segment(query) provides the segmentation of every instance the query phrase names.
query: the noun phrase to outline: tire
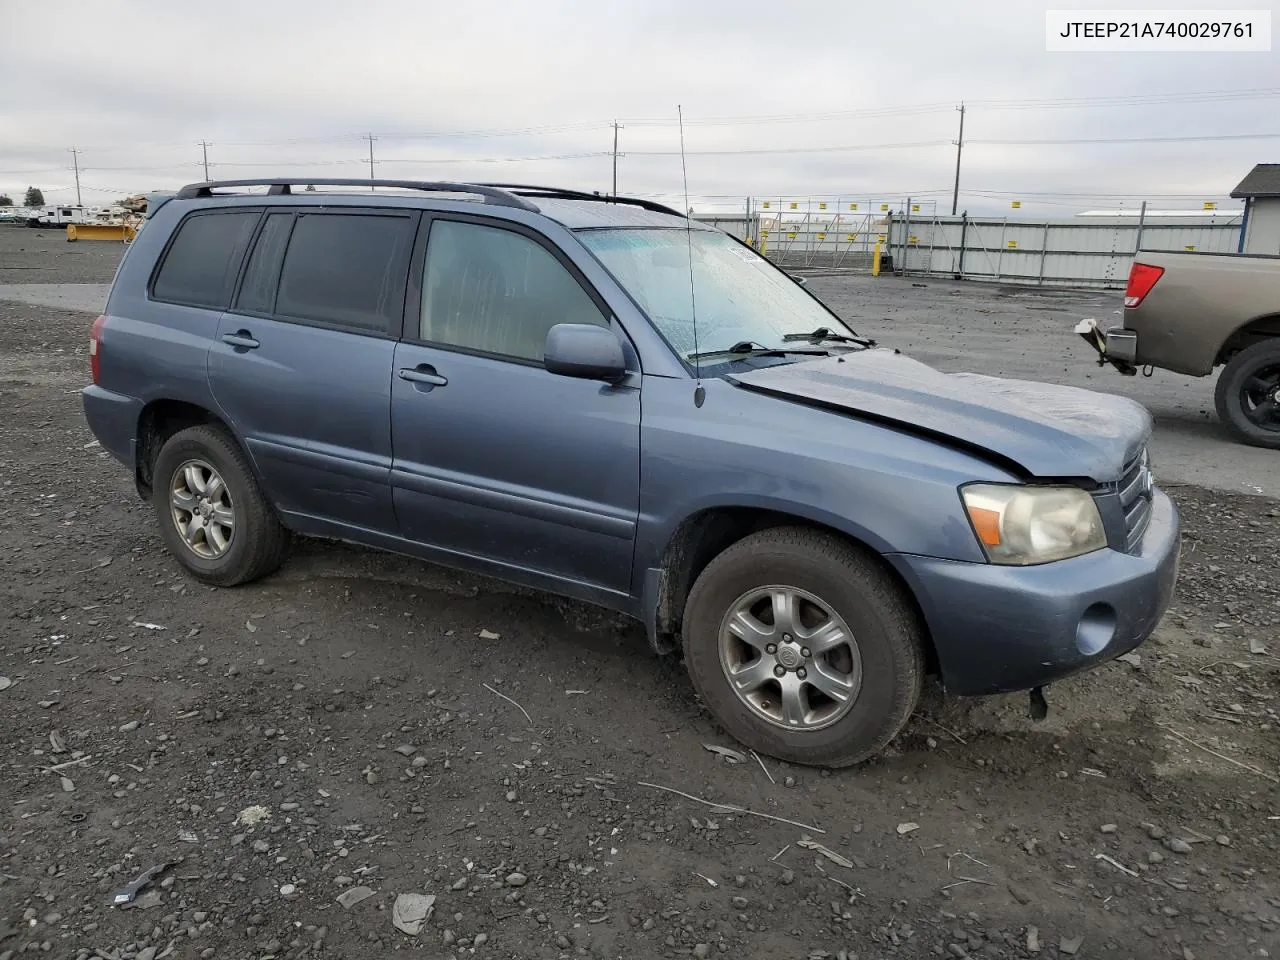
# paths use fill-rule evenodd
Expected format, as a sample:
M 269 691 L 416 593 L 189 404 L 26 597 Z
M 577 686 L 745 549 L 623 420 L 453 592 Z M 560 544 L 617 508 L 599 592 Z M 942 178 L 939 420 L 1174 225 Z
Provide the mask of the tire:
M 152 500 L 165 546 L 196 579 L 211 585 L 229 587 L 257 580 L 277 570 L 289 552 L 290 536 L 263 493 L 240 446 L 224 428 L 205 425 L 179 430 L 163 444 L 153 467 Z M 179 509 L 179 503 L 210 511 L 193 545 L 178 528 L 179 514 L 187 527 L 193 512 Z M 199 490 L 201 477 L 212 498 L 202 501 Z M 222 485 L 210 484 L 214 475 L 222 479 Z M 229 516 L 232 522 L 229 527 L 219 521 Z
M 813 766 L 846 767 L 879 754 L 901 730 L 915 709 L 923 680 L 925 636 L 920 619 L 902 588 L 873 558 L 837 536 L 798 528 L 775 528 L 746 537 L 713 559 L 697 579 L 686 603 L 682 632 L 686 665 L 696 690 L 724 730 L 748 747 L 781 760 Z M 796 661 L 794 646 L 815 635 L 812 626 L 802 624 L 791 644 L 783 644 L 773 656 L 737 640 L 727 625 L 733 612 L 766 587 L 790 588 L 798 599 L 795 609 L 812 618 L 823 607 L 846 627 L 855 644 L 823 656 L 803 647 L 800 669 L 788 670 Z M 768 719 L 763 713 L 785 711 L 782 680 L 770 681 L 745 696 L 736 690 L 729 671 L 755 669 L 762 662 L 764 674 L 786 669 L 786 682 L 808 687 L 802 702 L 814 719 L 788 723 L 788 717 Z M 855 676 L 852 659 L 855 654 L 861 668 L 857 685 L 843 705 L 813 692 L 815 683 L 834 672 L 851 682 Z M 778 601 L 762 596 L 754 622 L 775 630 L 778 622 L 764 623 Z M 737 658 L 742 652 L 759 658 L 744 668 Z M 850 668 L 846 675 L 836 655 Z
M 1237 439 L 1251 445 L 1280 450 L 1280 339 L 1269 339 L 1254 344 L 1236 354 L 1226 365 L 1219 376 L 1215 389 L 1215 406 L 1219 419 Z M 1269 429 L 1264 414 L 1260 414 L 1260 408 L 1272 410 Z

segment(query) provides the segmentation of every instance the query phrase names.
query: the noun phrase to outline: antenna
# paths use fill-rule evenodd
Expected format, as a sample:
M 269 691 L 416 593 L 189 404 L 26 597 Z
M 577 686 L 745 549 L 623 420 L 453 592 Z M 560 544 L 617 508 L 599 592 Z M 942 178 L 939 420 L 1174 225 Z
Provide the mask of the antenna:
M 700 380 L 700 363 L 696 316 L 696 300 L 692 246 L 692 220 L 689 199 L 684 140 L 682 106 L 677 104 L 679 127 L 684 203 L 686 211 L 686 232 L 690 285 L 691 317 L 694 345 L 695 378 Z M 700 407 L 704 391 L 699 383 L 695 391 L 695 405 Z

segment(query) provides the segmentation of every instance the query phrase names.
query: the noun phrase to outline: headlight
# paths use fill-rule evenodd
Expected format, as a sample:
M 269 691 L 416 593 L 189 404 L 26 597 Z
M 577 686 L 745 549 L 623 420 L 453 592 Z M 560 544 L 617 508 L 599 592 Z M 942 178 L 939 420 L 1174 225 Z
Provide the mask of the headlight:
M 986 484 L 972 484 L 961 488 L 961 496 L 975 532 L 990 562 L 1009 565 L 1033 565 L 1079 556 L 1103 548 L 1108 544 L 1095 500 L 1087 491 L 1073 487 L 1048 487 Z

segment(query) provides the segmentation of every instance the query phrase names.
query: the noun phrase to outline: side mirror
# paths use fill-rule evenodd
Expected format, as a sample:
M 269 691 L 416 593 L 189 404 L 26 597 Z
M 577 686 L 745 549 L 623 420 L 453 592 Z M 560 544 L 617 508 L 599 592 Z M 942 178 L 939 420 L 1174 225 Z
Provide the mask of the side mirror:
M 549 329 L 544 352 L 544 366 L 549 372 L 564 376 L 592 380 L 600 380 L 612 383 L 622 379 L 627 372 L 625 355 L 616 335 L 610 329 L 590 324 L 577 324 L 561 323 Z

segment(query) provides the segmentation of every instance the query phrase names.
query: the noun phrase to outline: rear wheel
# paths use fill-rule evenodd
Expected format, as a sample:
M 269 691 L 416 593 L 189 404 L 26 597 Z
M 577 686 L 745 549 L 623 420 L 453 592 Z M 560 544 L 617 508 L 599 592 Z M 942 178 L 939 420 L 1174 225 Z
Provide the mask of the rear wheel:
M 749 536 L 717 556 L 700 575 L 689 596 L 683 624 L 686 663 L 695 687 L 717 720 L 738 740 L 757 751 L 791 762 L 836 767 L 852 765 L 878 754 L 906 724 L 918 701 L 924 668 L 922 625 L 899 585 L 872 558 L 834 535 L 796 528 L 778 528 Z
M 241 449 L 225 430 L 212 426 L 198 426 L 178 431 L 163 444 L 153 470 L 152 501 L 166 547 L 195 578 L 216 586 L 232 586 L 256 580 L 278 569 L 287 554 L 290 537 L 262 492 Z
M 1257 343 L 1236 354 L 1222 370 L 1215 388 L 1215 406 L 1220 419 L 1241 441 L 1261 447 L 1280 448 L 1280 340 L 1271 339 Z

